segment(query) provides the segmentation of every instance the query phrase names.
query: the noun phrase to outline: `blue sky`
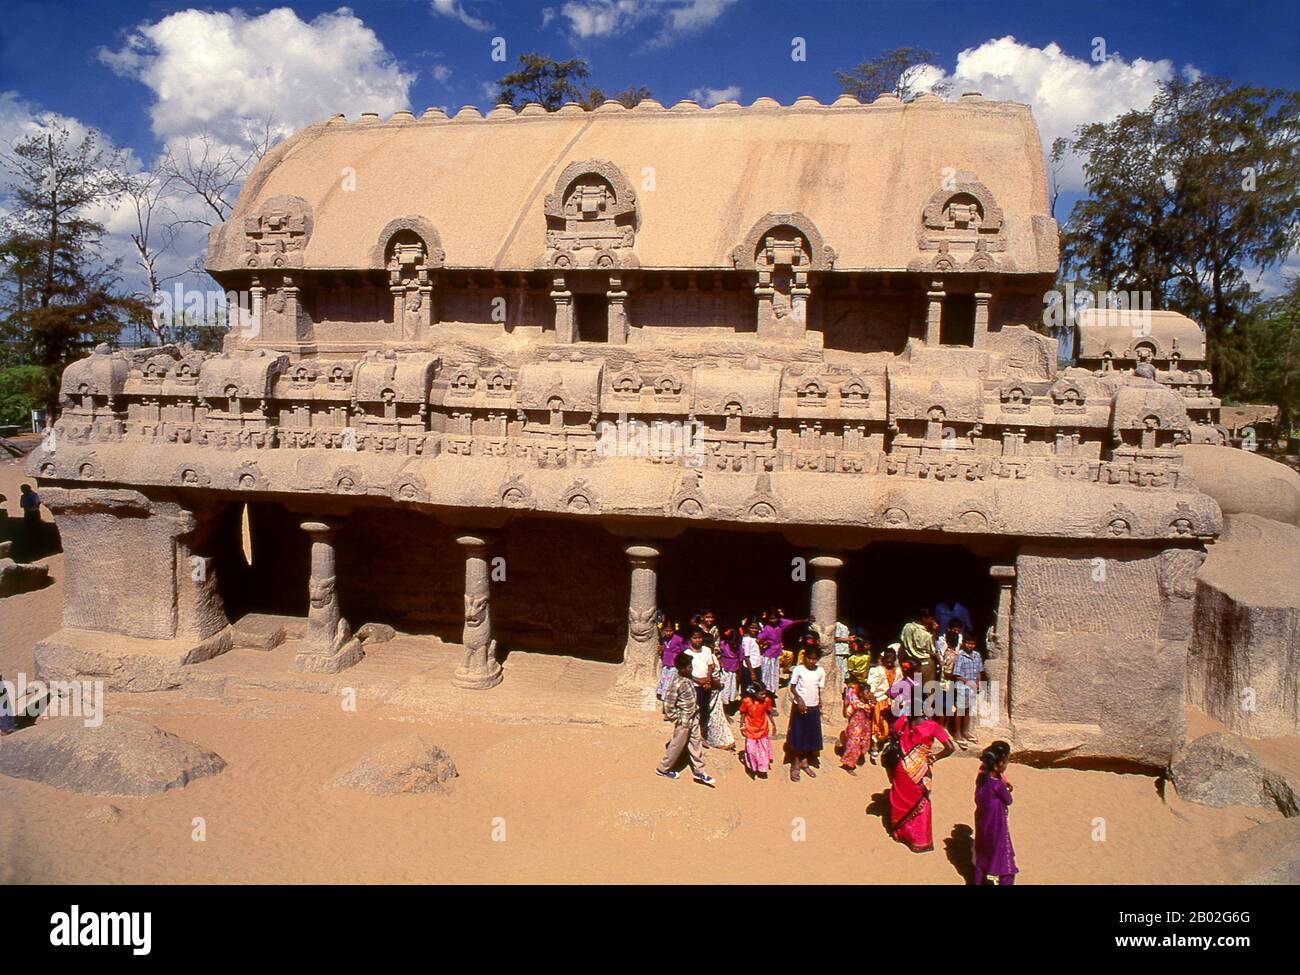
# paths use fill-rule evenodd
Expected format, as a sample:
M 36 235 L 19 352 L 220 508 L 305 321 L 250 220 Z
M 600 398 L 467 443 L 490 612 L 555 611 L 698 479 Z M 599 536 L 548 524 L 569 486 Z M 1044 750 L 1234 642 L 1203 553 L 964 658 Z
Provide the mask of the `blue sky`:
M 936 51 L 935 75 L 946 75 L 957 88 L 1031 103 L 1046 142 L 1081 123 L 1145 105 L 1159 80 L 1190 70 L 1259 85 L 1296 88 L 1300 65 L 1300 5 L 1292 2 L 1030 2 L 1026 0 L 953 0 L 945 4 L 907 0 L 550 0 L 382 0 L 375 2 L 197 7 L 182 3 L 7 0 L 0 28 L 0 141 L 20 136 L 32 119 L 48 112 L 98 129 L 145 164 L 167 143 L 205 129 L 237 142 L 240 119 L 270 117 L 284 132 L 339 110 L 353 117 L 362 111 L 491 105 L 490 85 L 526 50 L 590 60 L 593 82 L 612 93 L 630 85 L 647 85 L 659 100 L 774 97 L 786 104 L 807 93 L 829 102 L 839 93 L 832 73 L 898 45 L 916 45 Z M 1081 179 L 1078 171 L 1063 173 L 1066 209 Z M 505 39 L 506 65 L 491 58 L 495 38 Z M 806 41 L 806 60 L 791 59 L 792 40 Z M 1094 59 L 1100 37 L 1105 59 Z

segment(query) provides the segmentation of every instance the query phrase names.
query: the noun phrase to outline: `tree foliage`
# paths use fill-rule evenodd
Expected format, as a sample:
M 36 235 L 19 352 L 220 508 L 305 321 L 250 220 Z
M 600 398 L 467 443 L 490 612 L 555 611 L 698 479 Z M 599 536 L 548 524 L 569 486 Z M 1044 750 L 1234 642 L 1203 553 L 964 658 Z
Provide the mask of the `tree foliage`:
M 26 428 L 32 411 L 43 406 L 47 383 L 46 371 L 37 365 L 17 365 L 0 368 L 0 426 L 17 424 Z
M 608 95 L 600 87 L 587 84 L 590 73 L 588 62 L 582 58 L 559 61 L 538 53 L 520 54 L 517 69 L 498 80 L 498 103 L 508 103 L 517 111 L 529 103 L 537 103 L 549 111 L 556 111 L 569 101 L 575 102 L 587 110 L 593 110 L 608 100 L 616 101 L 628 109 L 634 107 L 643 100 L 652 97 L 650 89 L 644 86 L 630 86 L 619 93 Z
M 1252 276 L 1279 265 L 1300 241 L 1300 93 L 1232 85 L 1224 79 L 1203 78 L 1192 81 L 1177 79 L 1162 86 L 1148 109 L 1130 111 L 1110 122 L 1081 126 L 1073 139 L 1054 146 L 1054 162 L 1072 152 L 1082 155 L 1088 195 L 1074 206 L 1062 235 L 1065 276 L 1078 275 L 1113 291 L 1150 292 L 1153 308 L 1180 310 L 1206 328 L 1210 366 L 1221 389 L 1231 395 L 1243 382 L 1241 337 L 1229 342 L 1229 333 L 1246 322 L 1257 297 L 1251 286 Z
M 517 69 L 498 80 L 498 103 L 510 103 L 517 111 L 529 102 L 537 103 L 549 111 L 555 111 L 568 101 L 582 102 L 588 91 L 587 80 L 590 73 L 587 61 L 582 58 L 559 61 L 538 53 L 520 54 Z
M 52 407 L 57 402 L 57 379 L 63 368 L 96 343 L 116 338 L 124 320 L 146 314 L 142 302 L 121 291 L 117 263 L 102 259 L 100 248 L 105 228 L 90 216 L 93 208 L 115 197 L 115 179 L 123 164 L 120 153 L 102 145 L 93 129 L 77 138 L 66 126 L 54 125 L 18 141 L 2 159 L 7 170 L 10 208 L 0 242 L 0 306 L 4 313 L 4 331 L 25 363 L 41 366 L 47 374 L 45 402 Z
M 835 70 L 834 75 L 843 93 L 853 95 L 863 102 L 869 102 L 882 94 L 892 94 L 907 102 L 926 90 L 942 96 L 952 90 L 949 82 L 938 82 L 931 86 L 921 86 L 929 67 L 935 63 L 937 56 L 934 51 L 912 46 L 904 46 L 889 50 L 847 71 Z
M 1276 405 L 1279 410 L 1278 430 L 1285 435 L 1300 418 L 1300 276 L 1291 276 L 1281 294 L 1256 304 L 1242 322 L 1230 333 L 1227 352 L 1238 380 L 1228 399 L 1238 402 L 1250 402 Z

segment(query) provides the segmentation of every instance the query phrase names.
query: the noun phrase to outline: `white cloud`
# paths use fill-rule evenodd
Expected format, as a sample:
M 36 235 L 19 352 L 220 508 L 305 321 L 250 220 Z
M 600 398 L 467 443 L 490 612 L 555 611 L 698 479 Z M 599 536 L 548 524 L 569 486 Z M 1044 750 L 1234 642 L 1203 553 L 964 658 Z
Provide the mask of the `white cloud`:
M 92 128 L 75 118 L 39 109 L 13 90 L 0 92 L 0 148 L 6 149 L 22 139 L 41 132 L 51 127 L 67 128 L 73 141 L 80 141 Z
M 737 0 L 569 0 L 560 7 L 560 14 L 569 21 L 569 32 L 577 39 L 605 38 L 621 35 L 643 24 L 655 24 L 658 29 L 650 43 L 658 45 L 670 43 L 678 37 L 698 32 L 714 23 Z M 543 27 L 552 20 L 554 10 L 543 10 Z
M 440 83 L 445 83 L 451 76 L 454 70 L 449 66 L 441 63 L 433 65 L 431 70 L 431 74 L 434 79 Z
M 276 133 L 283 136 L 307 123 L 341 112 L 351 115 L 373 110 L 383 115 L 408 107 L 408 93 L 415 74 L 404 72 L 371 29 L 344 7 L 304 23 L 291 9 L 281 8 L 253 17 L 236 8 L 226 13 L 187 9 L 134 29 L 120 50 L 100 49 L 99 58 L 119 74 L 139 80 L 155 93 L 151 116 L 154 133 L 164 142 L 206 131 L 227 144 L 243 144 L 249 124 L 258 125 L 270 120 Z
M 455 19 L 474 30 L 485 31 L 492 29 L 493 24 L 474 15 L 467 10 L 461 0 L 431 0 L 431 6 L 434 13 Z
M 737 85 L 732 85 L 722 88 L 711 88 L 705 87 L 693 89 L 690 94 L 691 99 L 703 105 L 711 107 L 722 101 L 733 100 L 738 100 L 741 94 L 741 87 Z
M 25 99 L 15 91 L 0 92 L 0 150 L 7 151 L 16 143 L 28 137 L 62 129 L 68 132 L 67 146 L 75 148 L 92 132 L 98 144 L 110 153 L 119 152 L 122 171 L 136 174 L 143 168 L 140 160 L 132 151 L 117 146 L 106 134 L 76 118 L 44 110 Z M 124 280 L 129 289 L 140 287 L 134 265 L 136 252 L 129 235 L 137 229 L 133 212 L 123 199 L 114 201 L 102 201 L 86 207 L 80 216 L 102 225 L 107 233 L 101 242 L 100 255 L 107 262 L 121 260 Z M 10 212 L 7 190 L 0 190 L 0 217 Z M 168 255 L 167 261 L 189 260 L 202 244 L 191 244 L 190 257 L 182 258 L 179 252 Z
M 925 70 L 926 85 L 942 80 L 952 83 L 954 96 L 969 90 L 979 90 L 988 98 L 1022 102 L 1031 105 L 1046 148 L 1059 136 L 1070 137 L 1078 125 L 1098 121 L 1108 121 L 1129 110 L 1147 108 L 1161 83 L 1175 75 L 1175 65 L 1167 59 L 1152 61 L 1140 58 L 1127 61 L 1115 54 L 1100 63 L 1071 56 L 1053 42 L 1039 49 L 1019 42 L 1009 35 L 960 52 L 953 72 Z M 1084 186 L 1081 162 L 1072 158 L 1057 178 L 1062 190 L 1080 189 Z

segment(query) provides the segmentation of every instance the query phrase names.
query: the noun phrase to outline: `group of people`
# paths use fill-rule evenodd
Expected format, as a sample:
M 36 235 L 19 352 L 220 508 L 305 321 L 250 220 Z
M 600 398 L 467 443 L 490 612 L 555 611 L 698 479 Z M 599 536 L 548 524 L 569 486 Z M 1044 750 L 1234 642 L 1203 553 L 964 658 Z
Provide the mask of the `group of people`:
M 705 765 L 704 748 L 737 749 L 729 715 L 737 715 L 743 744 L 741 759 L 751 778 L 766 779 L 772 766 L 779 693 L 784 678 L 789 715 L 784 740 L 790 779 L 815 778 L 823 749 L 822 710 L 827 678 L 821 645 L 814 634 L 803 635 L 787 650 L 787 633 L 809 620 L 789 618 L 777 606 L 723 628 L 711 610 L 693 615 L 684 629 L 666 614 L 660 623 L 661 673 L 656 691 L 673 731 L 656 774 L 676 779 L 684 762 L 697 783 L 714 785 Z M 840 767 L 851 775 L 865 762 L 883 765 L 890 776 L 890 833 L 916 853 L 932 850 L 931 770 L 934 763 L 975 743 L 975 704 L 985 669 L 968 611 L 958 603 L 944 607 L 943 619 L 928 607 L 918 611 L 893 643 L 877 653 L 863 632 L 837 622 L 833 662 L 843 681 L 842 713 L 846 723 L 837 747 Z M 1012 788 L 1004 775 L 1011 748 L 999 740 L 983 750 L 976 786 L 975 866 L 980 883 L 990 876 L 1012 884 L 1016 870 L 1007 822 Z

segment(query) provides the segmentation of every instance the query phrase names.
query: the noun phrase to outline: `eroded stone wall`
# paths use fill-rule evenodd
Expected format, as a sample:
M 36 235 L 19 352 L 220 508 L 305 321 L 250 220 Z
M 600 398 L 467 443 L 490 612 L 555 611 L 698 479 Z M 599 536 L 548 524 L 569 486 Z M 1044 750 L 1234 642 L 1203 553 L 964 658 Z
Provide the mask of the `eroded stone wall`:
M 1016 729 L 1017 749 L 1050 761 L 1078 762 L 1100 759 L 1163 768 L 1179 743 L 1184 728 L 1183 689 L 1195 573 L 1204 555 L 1193 549 L 1137 550 L 1104 545 L 1062 546 L 1033 542 L 1023 545 L 1016 566 L 1010 674 L 1010 715 Z

